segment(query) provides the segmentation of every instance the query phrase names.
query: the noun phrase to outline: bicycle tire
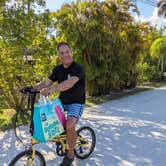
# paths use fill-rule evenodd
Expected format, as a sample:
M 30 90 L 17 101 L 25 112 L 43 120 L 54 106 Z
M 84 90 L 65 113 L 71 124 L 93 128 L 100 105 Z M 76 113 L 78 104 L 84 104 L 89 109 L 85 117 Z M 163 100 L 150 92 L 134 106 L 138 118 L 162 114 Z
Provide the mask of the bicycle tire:
M 83 155 L 82 155 L 76 151 L 76 147 L 75 150 L 74 148 L 75 156 L 80 159 L 84 159 L 90 156 L 91 154 L 94 150 L 96 143 L 96 138 L 95 133 L 93 129 L 87 126 L 84 126 L 80 128 L 77 130 L 77 135 L 80 135 L 81 132 L 85 130 L 88 130 L 90 133 L 92 137 L 92 141 L 89 152 L 87 154 Z
M 31 150 L 28 150 L 24 151 L 20 153 L 16 156 L 15 157 L 10 163 L 9 166 L 15 166 L 16 162 L 20 159 L 26 155 L 30 155 L 31 154 Z M 35 156 L 38 156 L 41 162 L 41 166 L 46 166 L 46 162 L 43 156 L 40 152 L 35 150 Z

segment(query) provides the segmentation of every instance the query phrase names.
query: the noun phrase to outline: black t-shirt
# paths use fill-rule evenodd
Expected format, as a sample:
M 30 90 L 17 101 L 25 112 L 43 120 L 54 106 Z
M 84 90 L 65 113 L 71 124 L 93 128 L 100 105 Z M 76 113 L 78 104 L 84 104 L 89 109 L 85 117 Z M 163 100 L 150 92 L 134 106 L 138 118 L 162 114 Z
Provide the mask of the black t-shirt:
M 81 65 L 75 62 L 71 62 L 73 63 L 67 68 L 64 68 L 63 64 L 57 66 L 53 69 L 52 73 L 49 77 L 49 79 L 53 81 L 53 82 L 58 81 L 58 83 L 60 83 L 66 80 L 72 76 L 77 76 L 79 79 L 79 81 L 71 88 L 67 90 L 60 93 L 60 97 L 59 97 L 63 105 L 64 104 L 70 104 L 77 103 L 84 104 L 85 102 L 85 74 Z

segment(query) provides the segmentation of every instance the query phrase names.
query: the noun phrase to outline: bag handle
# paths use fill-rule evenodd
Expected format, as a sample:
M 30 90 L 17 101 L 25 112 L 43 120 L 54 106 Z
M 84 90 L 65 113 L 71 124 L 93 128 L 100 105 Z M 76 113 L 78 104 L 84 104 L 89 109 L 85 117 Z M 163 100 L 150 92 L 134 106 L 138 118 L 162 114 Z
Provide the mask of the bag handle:
M 48 96 L 46 97 L 41 94 L 40 93 L 40 97 L 38 103 L 41 104 L 52 104 L 52 102 L 50 98 Z
M 48 97 L 45 97 L 48 103 L 51 104 L 52 104 L 52 100 L 47 96 Z

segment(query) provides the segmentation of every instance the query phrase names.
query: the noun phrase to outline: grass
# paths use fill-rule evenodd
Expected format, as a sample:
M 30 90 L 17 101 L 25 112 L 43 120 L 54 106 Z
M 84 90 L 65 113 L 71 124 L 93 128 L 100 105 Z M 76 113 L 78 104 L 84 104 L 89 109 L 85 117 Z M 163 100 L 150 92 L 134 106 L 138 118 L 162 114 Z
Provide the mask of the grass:
M 99 96 L 101 97 L 88 97 L 87 100 L 86 104 L 89 108 L 90 107 L 97 104 L 101 104 L 107 102 L 111 100 L 113 100 L 128 96 L 128 95 L 132 95 L 139 92 L 145 91 L 151 89 L 151 88 L 138 87 L 130 90 L 124 90 L 111 92 L 109 95 Z
M 90 107 L 94 105 L 104 103 L 108 101 L 117 99 L 131 95 L 148 90 L 156 88 L 161 86 L 166 85 L 166 80 L 162 80 L 164 81 L 156 82 L 147 82 L 143 84 L 139 85 L 135 88 L 134 89 L 118 90 L 113 91 L 108 95 L 101 96 L 97 97 L 87 97 L 86 104 L 86 106 Z M 12 121 L 15 114 L 16 113 L 15 110 L 11 109 L 1 109 L 0 112 L 0 131 L 5 131 L 10 129 L 14 127 L 13 126 Z
M 153 89 L 161 86 L 166 85 L 166 78 L 165 80 L 158 82 L 146 82 L 137 86 L 137 87 L 133 89 L 117 90 L 113 91 L 108 95 L 101 96 L 97 97 L 87 97 L 86 104 L 89 107 L 94 106 L 92 105 L 100 104 L 104 103 L 108 101 L 117 99 L 128 96 L 129 95 L 134 95 L 136 93 L 142 92 L 144 91 Z
M 0 112 L 0 131 L 4 131 L 12 128 L 13 127 L 12 120 L 15 114 L 15 110 L 11 109 L 1 109 Z

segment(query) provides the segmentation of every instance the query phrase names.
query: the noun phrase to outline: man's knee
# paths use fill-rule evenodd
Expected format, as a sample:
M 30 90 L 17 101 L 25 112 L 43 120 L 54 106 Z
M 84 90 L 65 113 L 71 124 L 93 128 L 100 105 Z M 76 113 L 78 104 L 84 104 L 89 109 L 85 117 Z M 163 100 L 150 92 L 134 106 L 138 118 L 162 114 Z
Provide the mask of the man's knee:
M 75 129 L 75 125 L 77 121 L 77 119 L 73 117 L 69 117 L 67 118 L 66 127 L 67 132 L 68 131 L 74 129 Z

